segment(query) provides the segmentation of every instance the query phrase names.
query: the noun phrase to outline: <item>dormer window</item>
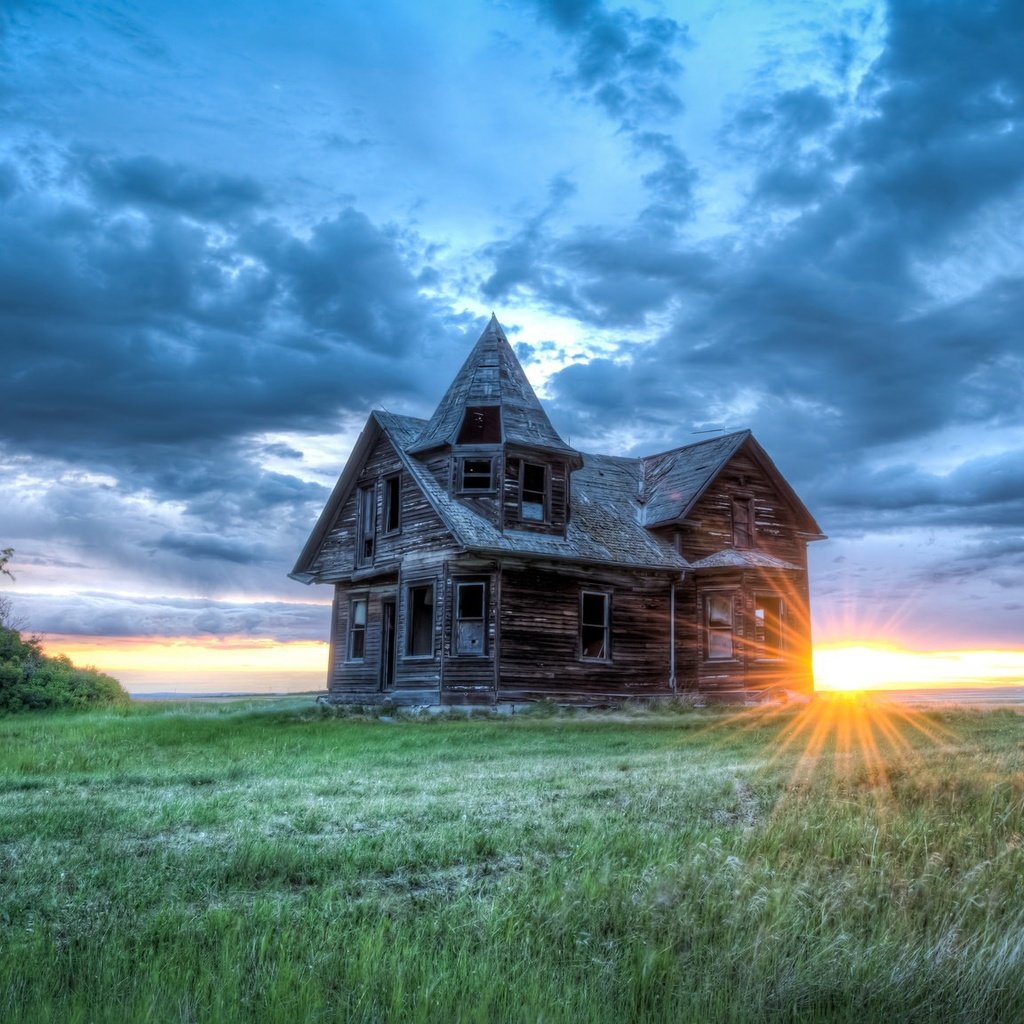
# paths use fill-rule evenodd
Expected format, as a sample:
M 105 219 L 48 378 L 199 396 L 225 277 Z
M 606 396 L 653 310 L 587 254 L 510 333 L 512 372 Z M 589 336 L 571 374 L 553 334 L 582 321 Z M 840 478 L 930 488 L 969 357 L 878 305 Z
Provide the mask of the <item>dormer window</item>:
M 478 406 L 476 407 L 467 407 L 456 442 L 459 445 L 485 445 L 501 443 L 501 406 Z
M 493 458 L 462 458 L 460 465 L 460 490 L 464 492 L 489 492 L 494 490 L 493 469 Z
M 543 465 L 524 462 L 522 467 L 520 513 L 521 519 L 528 522 L 545 522 L 547 517 L 547 467 Z

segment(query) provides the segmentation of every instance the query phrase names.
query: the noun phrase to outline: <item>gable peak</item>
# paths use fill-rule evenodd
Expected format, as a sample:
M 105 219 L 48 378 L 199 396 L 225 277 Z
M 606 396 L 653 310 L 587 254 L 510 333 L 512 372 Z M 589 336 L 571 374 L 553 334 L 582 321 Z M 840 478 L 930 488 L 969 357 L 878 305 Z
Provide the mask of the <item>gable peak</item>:
M 500 408 L 501 442 L 552 450 L 578 458 L 578 454 L 563 441 L 552 426 L 494 312 L 417 440 L 409 450 L 415 452 L 456 444 L 467 410 Z

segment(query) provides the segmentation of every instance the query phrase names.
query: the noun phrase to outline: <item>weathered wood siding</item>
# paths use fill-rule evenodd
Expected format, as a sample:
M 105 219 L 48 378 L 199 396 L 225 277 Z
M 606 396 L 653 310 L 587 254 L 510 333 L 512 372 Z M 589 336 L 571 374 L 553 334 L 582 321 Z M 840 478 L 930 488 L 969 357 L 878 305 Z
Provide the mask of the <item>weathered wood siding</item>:
M 496 660 L 498 649 L 497 613 L 498 599 L 498 568 L 496 563 L 468 559 L 446 563 L 445 568 L 442 634 L 443 650 L 442 700 L 447 703 L 494 703 L 496 688 Z M 457 649 L 456 626 L 456 589 L 459 582 L 484 584 L 486 593 L 484 613 L 485 651 L 481 654 L 458 654 Z
M 753 500 L 755 532 L 753 547 L 806 569 L 806 540 L 799 532 L 799 526 L 793 510 L 761 467 L 743 449 L 731 459 L 689 514 L 679 536 L 679 550 L 692 563 L 733 545 L 732 507 L 734 498 L 749 498 Z
M 811 645 L 806 574 L 771 570 L 715 569 L 688 574 L 676 602 L 683 606 L 682 645 L 680 655 L 685 665 L 679 665 L 679 687 L 697 689 L 707 693 L 731 693 L 780 686 L 790 689 L 811 689 Z M 705 622 L 705 601 L 710 594 L 728 595 L 732 603 L 733 624 L 732 635 L 734 657 L 727 659 L 709 659 Z M 778 657 L 766 658 L 755 633 L 755 600 L 760 594 L 780 597 L 783 609 L 781 650 Z
M 332 693 L 369 694 L 380 691 L 381 633 L 381 605 L 383 599 L 396 596 L 396 585 L 393 581 L 382 585 L 352 587 L 345 584 L 335 585 L 332 631 L 332 640 L 328 688 Z M 354 599 L 367 599 L 367 616 L 364 659 L 355 661 L 349 659 L 349 631 L 351 606 Z
M 513 569 L 506 566 L 501 572 L 500 665 L 498 699 L 527 699 L 584 700 L 670 693 L 669 634 L 670 580 L 667 576 L 600 571 L 552 570 L 524 566 Z M 580 590 L 608 591 L 611 596 L 609 661 L 580 660 Z
M 443 659 L 443 610 L 444 584 L 443 565 L 436 557 L 432 563 L 421 560 L 416 568 L 394 573 L 370 583 L 341 583 L 336 586 L 332 630 L 332 643 L 328 689 L 336 696 L 379 696 L 382 690 L 383 630 L 383 602 L 395 602 L 395 666 L 392 692 L 398 697 L 425 701 L 438 699 Z M 432 653 L 427 656 L 412 656 L 408 653 L 409 587 L 431 584 L 434 588 Z M 358 597 L 368 600 L 364 659 L 354 660 L 348 658 L 351 602 Z
M 389 440 L 382 435 L 372 449 L 352 491 L 341 507 L 314 565 L 319 582 L 352 579 L 355 568 L 357 513 L 357 493 L 360 488 L 372 485 L 375 489 L 376 535 L 374 557 L 356 575 L 367 575 L 377 570 L 391 567 L 396 570 L 400 560 L 407 570 L 410 566 L 409 558 L 429 552 L 436 554 L 456 549 L 451 535 L 412 478 L 403 469 L 399 457 Z M 401 476 L 401 524 L 398 532 L 387 534 L 383 532 L 384 479 L 396 473 Z
M 688 561 L 694 562 L 733 547 L 733 499 L 751 499 L 753 507 L 754 534 L 752 549 L 796 565 L 797 571 L 758 570 L 726 567 L 688 573 L 677 595 L 677 610 L 681 619 L 677 631 L 677 680 L 679 689 L 692 688 L 708 693 L 736 694 L 742 691 L 780 685 L 790 688 L 810 689 L 810 634 L 806 546 L 796 514 L 770 478 L 755 460 L 741 450 L 731 459 L 676 532 L 677 547 Z M 703 601 L 710 592 L 728 593 L 733 601 L 733 627 L 734 659 L 708 660 Z M 754 602 L 758 593 L 778 595 L 783 601 L 784 649 L 780 659 L 764 659 L 754 639 Z M 672 536 L 674 527 L 659 531 Z

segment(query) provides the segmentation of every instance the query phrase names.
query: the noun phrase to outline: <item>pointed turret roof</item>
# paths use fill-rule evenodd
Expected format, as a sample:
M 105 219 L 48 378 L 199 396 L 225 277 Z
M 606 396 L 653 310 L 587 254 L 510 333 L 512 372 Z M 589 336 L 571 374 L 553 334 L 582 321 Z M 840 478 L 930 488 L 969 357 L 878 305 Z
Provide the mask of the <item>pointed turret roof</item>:
M 455 443 L 467 408 L 500 406 L 503 442 L 552 451 L 571 457 L 574 462 L 581 462 L 580 455 L 562 440 L 553 427 L 531 386 L 500 324 L 492 312 L 491 319 L 418 438 L 408 450 L 414 454 Z

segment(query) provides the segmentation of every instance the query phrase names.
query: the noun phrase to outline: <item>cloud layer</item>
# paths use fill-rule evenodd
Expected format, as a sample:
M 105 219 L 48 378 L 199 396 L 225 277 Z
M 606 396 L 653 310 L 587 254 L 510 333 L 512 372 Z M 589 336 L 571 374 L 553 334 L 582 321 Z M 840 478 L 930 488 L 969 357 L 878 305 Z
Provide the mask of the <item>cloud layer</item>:
M 392 3 L 370 22 L 347 12 L 291 12 L 224 4 L 219 28 L 168 4 L 40 9 L 27 4 L 0 14 L 0 542 L 15 544 L 24 593 L 89 593 L 66 616 L 76 630 L 165 629 L 153 616 L 131 617 L 135 600 L 234 601 L 210 612 L 226 630 L 247 629 L 244 611 L 296 596 L 285 576 L 366 412 L 374 405 L 427 414 L 472 341 L 473 330 L 494 307 L 516 340 L 559 428 L 583 448 L 645 452 L 694 440 L 697 431 L 751 426 L 834 538 L 835 556 L 815 555 L 824 617 L 842 602 L 885 601 L 906 583 L 933 589 L 934 620 L 914 634 L 939 637 L 955 626 L 980 643 L 1015 642 L 1024 597 L 1024 12 L 1013 2 L 935 4 L 922 0 L 844 6 L 688 5 L 687 21 L 648 4 L 544 0 L 424 21 L 415 4 Z M 254 611 L 282 639 L 306 637 L 310 626 Z M 45 626 L 58 631 L 57 597 L 35 605 Z M 203 633 L 192 608 L 167 620 Z

